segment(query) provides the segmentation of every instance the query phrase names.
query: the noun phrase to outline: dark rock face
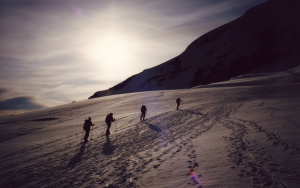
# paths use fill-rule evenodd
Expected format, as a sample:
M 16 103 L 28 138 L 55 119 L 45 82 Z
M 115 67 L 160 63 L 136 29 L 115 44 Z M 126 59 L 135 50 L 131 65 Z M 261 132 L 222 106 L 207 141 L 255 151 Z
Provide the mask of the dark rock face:
M 248 72 L 264 66 L 272 64 L 286 57 L 293 56 L 300 52 L 299 44 L 300 30 L 299 25 L 294 24 L 300 20 L 298 19 L 296 9 L 300 9 L 299 2 L 293 1 L 285 2 L 278 0 L 272 0 L 249 10 L 246 14 L 234 21 L 210 32 L 193 42 L 187 49 L 186 51 L 201 48 L 208 48 L 212 46 L 214 47 L 206 54 L 208 58 L 213 58 L 214 62 L 198 68 L 192 81 L 190 87 L 228 80 L 233 77 L 244 74 Z M 217 44 L 221 40 L 227 41 L 227 44 L 232 45 L 232 50 L 228 50 L 227 53 L 217 55 L 222 47 L 220 44 L 218 49 L 213 43 Z M 234 34 L 234 37 L 230 37 L 230 34 Z M 223 39 L 227 36 L 227 40 Z
M 270 65 L 289 57 L 299 56 L 300 48 L 300 10 L 300 1 L 294 0 L 271 0 L 249 10 L 241 17 L 209 32 L 200 37 L 190 44 L 184 52 L 177 57 L 155 67 L 146 70 L 129 78 L 108 90 L 96 92 L 91 98 L 114 94 L 165 89 L 177 89 L 190 88 L 199 85 L 203 85 L 227 80 L 233 77 L 245 74 L 256 69 Z

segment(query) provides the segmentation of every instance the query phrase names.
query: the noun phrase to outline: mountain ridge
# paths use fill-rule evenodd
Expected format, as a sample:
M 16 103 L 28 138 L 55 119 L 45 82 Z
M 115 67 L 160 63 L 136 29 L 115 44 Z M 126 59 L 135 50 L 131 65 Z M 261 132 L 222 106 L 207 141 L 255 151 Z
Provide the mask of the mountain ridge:
M 168 89 L 182 89 L 194 87 L 198 85 L 204 85 L 227 80 L 265 66 L 274 64 L 289 57 L 298 56 L 300 49 L 300 29 L 297 24 L 300 16 L 298 11 L 300 7 L 300 3 L 294 0 L 285 1 L 277 0 L 271 0 L 256 6 L 246 11 L 244 15 L 201 36 L 190 44 L 183 53 L 161 64 L 143 71 L 130 77 L 118 84 L 107 90 L 99 91 L 89 98 L 92 98 L 116 94 Z

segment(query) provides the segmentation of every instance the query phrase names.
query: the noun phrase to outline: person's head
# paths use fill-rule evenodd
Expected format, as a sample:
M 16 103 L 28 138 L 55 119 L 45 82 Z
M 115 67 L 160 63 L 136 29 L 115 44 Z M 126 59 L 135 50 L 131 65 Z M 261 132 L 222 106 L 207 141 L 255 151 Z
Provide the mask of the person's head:
M 90 120 L 91 120 L 91 117 L 87 118 Z
M 110 113 L 111 117 L 113 114 L 114 113 Z

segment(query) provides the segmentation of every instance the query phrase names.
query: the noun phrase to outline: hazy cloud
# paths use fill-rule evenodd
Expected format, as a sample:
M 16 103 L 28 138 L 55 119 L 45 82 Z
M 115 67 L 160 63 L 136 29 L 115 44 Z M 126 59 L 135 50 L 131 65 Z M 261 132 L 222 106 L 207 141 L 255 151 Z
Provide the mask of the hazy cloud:
M 33 101 L 46 106 L 54 106 L 74 101 L 85 99 L 97 91 L 109 88 L 131 76 L 140 72 L 145 69 L 158 65 L 178 55 L 185 50 L 189 44 L 203 34 L 239 16 L 246 10 L 252 6 L 267 0 L 164 0 L 131 0 L 121 1 L 117 0 L 53 1 L 27 1 L 0 1 L 0 85 L 4 90 L 0 91 L 0 97 L 1 105 L 18 109 L 23 108 L 38 108 L 42 105 L 36 105 Z
M 2 101 L 0 101 L 0 110 L 33 110 L 42 108 L 45 107 L 34 102 L 33 101 L 31 97 L 18 97 L 16 98 L 9 99 Z
M 5 93 L 6 92 L 8 92 L 4 89 L 1 89 L 0 87 L 0 98 L 1 96 L 1 95 Z

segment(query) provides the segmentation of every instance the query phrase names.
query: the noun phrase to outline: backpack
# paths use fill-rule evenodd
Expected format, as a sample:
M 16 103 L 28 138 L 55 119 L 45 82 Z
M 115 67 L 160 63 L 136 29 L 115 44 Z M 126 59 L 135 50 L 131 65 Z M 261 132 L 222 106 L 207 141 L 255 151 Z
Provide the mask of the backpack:
M 88 120 L 85 120 L 83 127 L 84 130 L 86 130 L 88 126 Z
M 109 113 L 106 117 L 105 122 L 108 123 L 109 123 L 110 118 L 110 114 Z

